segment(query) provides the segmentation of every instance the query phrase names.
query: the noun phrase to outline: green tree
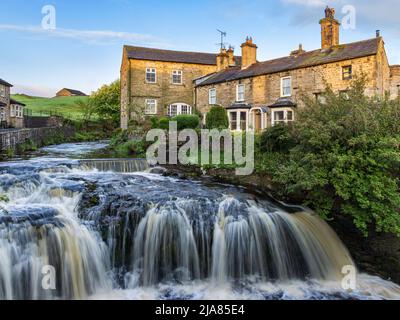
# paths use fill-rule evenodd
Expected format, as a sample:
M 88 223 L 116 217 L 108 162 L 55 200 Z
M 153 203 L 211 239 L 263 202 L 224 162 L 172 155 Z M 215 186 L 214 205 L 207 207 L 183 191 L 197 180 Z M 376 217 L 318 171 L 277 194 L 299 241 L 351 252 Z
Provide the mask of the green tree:
M 92 112 L 97 115 L 100 119 L 105 120 L 110 120 L 117 124 L 119 123 L 120 117 L 120 81 L 118 80 L 108 85 L 104 85 L 90 96 L 89 104 L 90 102 Z
M 262 169 L 272 173 L 274 182 L 278 185 L 282 195 L 298 199 L 302 198 L 304 203 L 326 218 L 331 218 L 338 214 L 343 214 L 351 216 L 357 228 L 367 235 L 372 227 L 379 232 L 391 232 L 400 236 L 400 203 L 399 180 L 400 158 L 400 102 L 375 97 L 370 99 L 364 95 L 366 79 L 362 77 L 354 81 L 346 96 L 334 93 L 328 87 L 325 94 L 326 101 L 323 103 L 309 97 L 304 97 L 305 107 L 298 111 L 296 124 L 280 132 L 272 128 L 264 134 L 264 138 L 269 144 L 260 147 L 269 150 L 281 141 L 295 143 L 292 147 L 279 149 L 274 156 L 264 156 Z M 277 161 L 269 161 L 264 159 L 280 159 Z M 275 143 L 271 143 L 271 137 L 275 139 Z

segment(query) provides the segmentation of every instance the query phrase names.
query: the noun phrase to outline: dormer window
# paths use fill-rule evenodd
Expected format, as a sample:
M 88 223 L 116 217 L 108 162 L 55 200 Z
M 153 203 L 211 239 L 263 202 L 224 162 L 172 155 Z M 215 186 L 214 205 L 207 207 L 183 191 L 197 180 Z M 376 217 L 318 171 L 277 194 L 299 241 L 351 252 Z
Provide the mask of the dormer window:
M 285 78 L 281 78 L 281 97 L 290 97 L 292 94 L 292 84 L 291 82 L 292 78 L 290 77 L 283 77 Z
M 342 79 L 345 80 L 351 80 L 352 78 L 352 66 L 346 66 L 342 68 Z
M 152 84 L 156 83 L 157 78 L 156 75 L 156 69 L 154 68 L 147 68 L 146 71 L 146 82 L 149 83 L 154 83 Z

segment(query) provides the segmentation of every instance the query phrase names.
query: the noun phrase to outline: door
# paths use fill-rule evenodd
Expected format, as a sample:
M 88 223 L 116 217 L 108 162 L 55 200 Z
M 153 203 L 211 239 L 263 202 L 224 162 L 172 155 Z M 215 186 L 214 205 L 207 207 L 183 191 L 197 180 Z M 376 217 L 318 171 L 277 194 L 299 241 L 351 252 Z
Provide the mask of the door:
M 261 132 L 262 128 L 262 117 L 261 119 L 262 115 L 261 113 L 258 109 L 258 111 L 255 111 L 255 120 L 254 129 L 256 133 L 257 133 Z

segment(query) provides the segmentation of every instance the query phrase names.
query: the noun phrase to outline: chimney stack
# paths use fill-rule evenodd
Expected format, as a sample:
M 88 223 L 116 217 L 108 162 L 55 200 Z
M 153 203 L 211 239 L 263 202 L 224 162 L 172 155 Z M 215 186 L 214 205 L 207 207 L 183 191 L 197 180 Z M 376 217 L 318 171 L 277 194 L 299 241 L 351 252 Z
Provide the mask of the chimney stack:
M 246 42 L 241 45 L 242 51 L 242 69 L 244 69 L 248 67 L 257 62 L 257 46 L 253 43 L 253 39 L 248 37 L 247 36 L 246 41 Z
M 224 48 L 222 48 L 220 52 L 217 56 L 217 72 L 221 71 L 229 67 L 229 55 L 226 49 Z
M 230 46 L 227 52 L 229 57 L 229 66 L 232 67 L 236 66 L 236 63 L 234 55 L 234 48 L 231 46 Z
M 325 10 L 325 19 L 320 20 L 321 30 L 321 48 L 325 50 L 335 46 L 339 45 L 339 32 L 340 24 L 335 18 L 335 9 L 327 6 Z
M 303 48 L 303 45 L 301 44 L 299 44 L 299 48 L 296 50 L 292 51 L 290 55 L 293 56 L 297 56 L 306 52 Z
M 380 31 L 381 30 L 376 30 L 376 37 L 379 38 L 381 36 Z

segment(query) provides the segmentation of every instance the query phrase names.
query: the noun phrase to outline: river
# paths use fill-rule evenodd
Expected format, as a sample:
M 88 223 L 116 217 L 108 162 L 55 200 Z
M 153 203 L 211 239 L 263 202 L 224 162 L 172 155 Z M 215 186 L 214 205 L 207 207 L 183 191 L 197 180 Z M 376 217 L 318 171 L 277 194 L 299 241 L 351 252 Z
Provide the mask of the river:
M 228 300 L 329 299 L 400 299 L 400 286 L 373 276 L 357 273 L 354 279 L 346 277 L 345 271 L 356 270 L 349 252 L 327 224 L 311 212 L 298 208 L 294 210 L 252 194 L 239 187 L 166 177 L 147 167 L 144 160 L 127 159 L 93 160 L 105 153 L 106 143 L 65 144 L 42 149 L 40 153 L 28 159 L 0 163 L 0 299 L 224 299 Z M 355 287 L 350 288 L 345 285 L 354 283 Z

